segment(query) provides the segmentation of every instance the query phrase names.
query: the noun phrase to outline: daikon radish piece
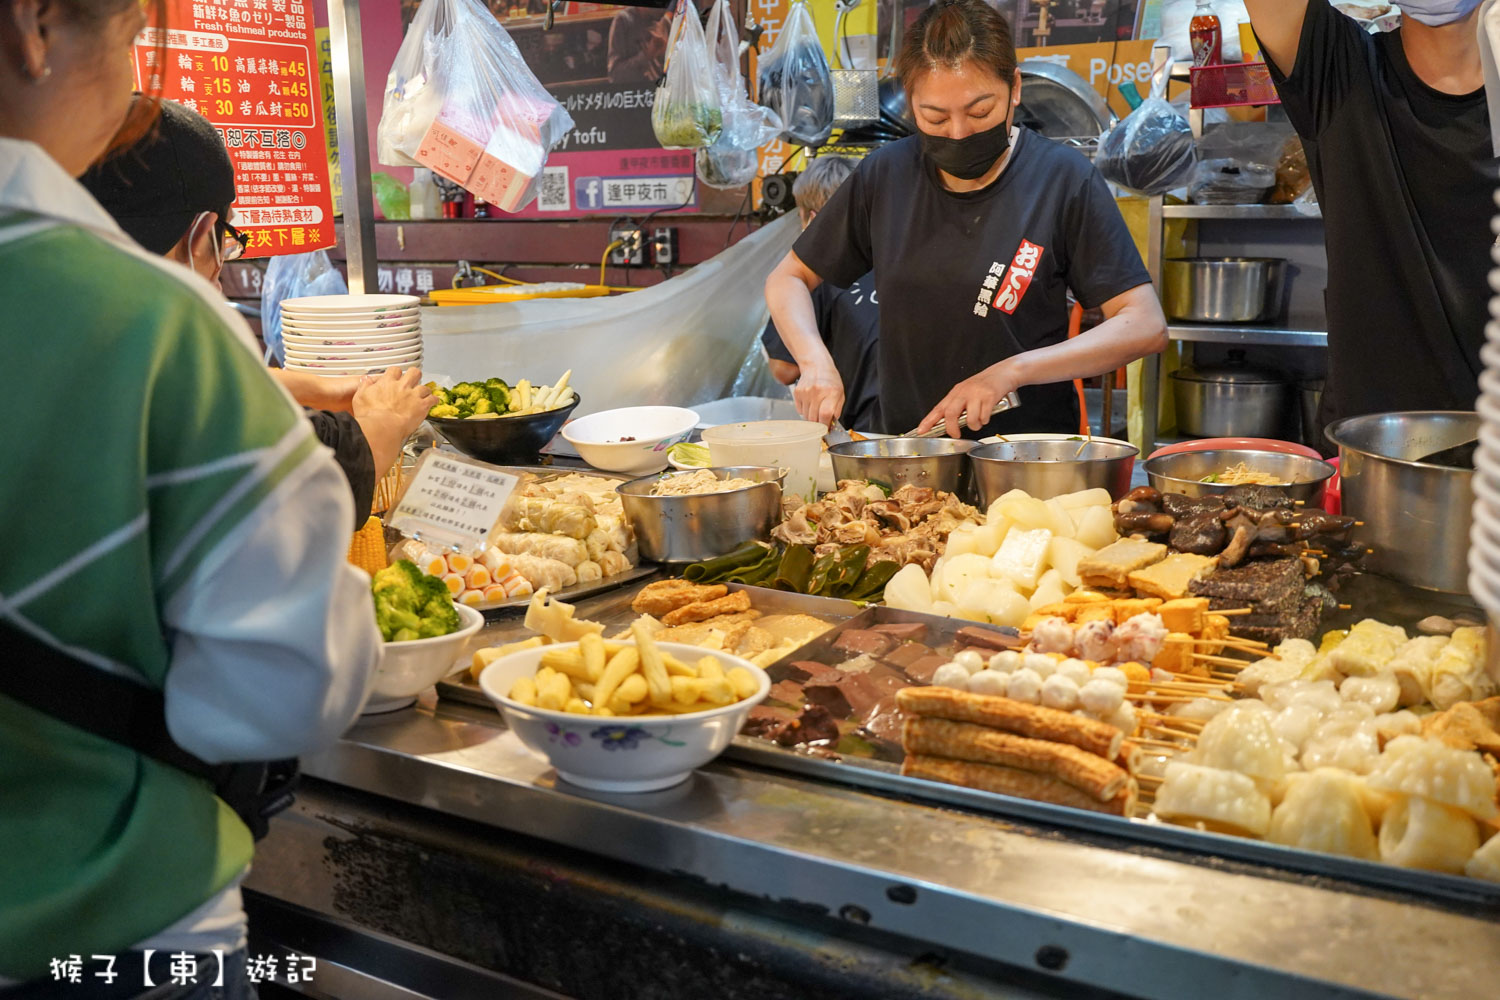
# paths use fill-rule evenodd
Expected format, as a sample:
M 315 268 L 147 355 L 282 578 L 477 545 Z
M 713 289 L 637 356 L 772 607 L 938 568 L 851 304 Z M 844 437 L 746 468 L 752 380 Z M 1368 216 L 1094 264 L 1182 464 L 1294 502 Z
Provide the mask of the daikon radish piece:
M 1015 498 L 1000 504 L 1000 514 L 1014 524 L 1012 535 L 1016 528 L 1030 530 L 1051 529 L 1053 514 L 1042 501 L 1027 496 Z
M 1119 537 L 1114 524 L 1113 514 L 1108 507 L 1089 507 L 1086 511 L 1077 527 L 1074 536 L 1077 541 L 1095 551 L 1113 543 Z
M 1000 520 L 1008 520 L 1002 511 L 1002 506 L 1008 502 L 1020 499 L 1030 499 L 1029 495 L 1023 490 L 1013 488 L 992 501 L 986 512 L 986 523 L 993 523 Z
M 1056 569 L 1048 569 L 1039 580 L 1036 589 L 1032 594 L 1029 602 L 1031 610 L 1035 611 L 1039 608 L 1062 601 L 1068 591 L 1064 579 Z
M 883 594 L 886 605 L 899 610 L 925 612 L 931 610 L 933 603 L 933 588 L 925 572 L 917 565 L 911 564 L 904 567 L 893 576 L 887 584 Z
M 1075 534 L 1076 526 L 1070 515 L 1069 510 L 1056 499 L 1052 499 L 1044 502 L 1051 516 L 1051 522 L 1048 526 L 1054 536 L 1071 539 Z
M 1057 571 L 1064 582 L 1075 588 L 1081 585 L 1081 578 L 1077 568 L 1080 560 L 1092 554 L 1095 550 L 1075 538 L 1054 536 L 1050 543 L 1047 558 L 1051 568 Z
M 947 560 L 943 566 L 934 568 L 933 596 L 963 607 L 962 594 L 975 582 L 992 578 L 991 559 L 976 553 L 966 553 Z
M 1052 537 L 1051 531 L 1045 528 L 1029 529 L 1012 529 L 989 564 L 989 575 L 1010 580 L 1018 588 L 1029 592 L 1035 590 L 1045 566 Z
M 1060 505 L 1069 510 L 1076 510 L 1089 507 L 1098 507 L 1109 508 L 1113 501 L 1108 490 L 1101 488 L 1092 488 L 1067 494 L 1054 498 Z
M 983 617 L 973 617 L 961 611 L 960 617 L 1002 626 L 1017 627 L 1030 613 L 1029 603 L 1007 580 L 989 579 L 983 581 L 977 581 L 965 591 L 958 605 L 963 609 L 975 609 L 982 613 Z

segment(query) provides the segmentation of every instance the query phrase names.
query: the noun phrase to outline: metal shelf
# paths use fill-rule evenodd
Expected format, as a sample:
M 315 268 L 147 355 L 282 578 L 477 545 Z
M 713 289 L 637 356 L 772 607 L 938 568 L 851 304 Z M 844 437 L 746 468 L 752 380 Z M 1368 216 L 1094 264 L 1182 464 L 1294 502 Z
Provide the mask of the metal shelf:
M 1327 347 L 1327 331 L 1310 330 L 1261 325 L 1177 324 L 1168 326 L 1168 338 L 1177 342 L 1220 344 L 1241 344 L 1266 346 Z
M 1162 205 L 1162 218 L 1227 220 L 1298 221 L 1322 221 L 1321 208 L 1316 205 L 1189 205 Z

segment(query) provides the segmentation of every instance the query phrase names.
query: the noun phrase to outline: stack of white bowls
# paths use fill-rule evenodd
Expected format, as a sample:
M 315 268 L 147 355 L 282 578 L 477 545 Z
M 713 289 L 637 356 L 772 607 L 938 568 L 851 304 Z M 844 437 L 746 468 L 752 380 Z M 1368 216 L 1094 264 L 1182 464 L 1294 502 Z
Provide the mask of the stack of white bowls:
M 1473 479 L 1475 494 L 1469 556 L 1469 585 L 1472 596 L 1491 616 L 1500 620 L 1500 321 L 1492 320 L 1486 327 L 1486 343 L 1481 349 L 1481 360 L 1484 366 L 1480 379 L 1480 394 L 1476 407 L 1482 422 L 1475 462 L 1476 472 Z M 1500 267 L 1490 273 L 1490 284 L 1493 291 L 1500 293 Z M 1500 317 L 1500 294 L 1491 301 L 1491 317 Z M 1491 250 L 1493 262 L 1500 265 L 1500 244 Z M 1493 227 L 1500 233 L 1500 216 Z M 1496 192 L 1496 203 L 1500 206 L 1500 191 Z
M 319 296 L 285 299 L 280 305 L 286 369 L 334 377 L 377 373 L 391 367 L 419 367 L 423 358 L 419 298 L 411 295 L 369 294 Z

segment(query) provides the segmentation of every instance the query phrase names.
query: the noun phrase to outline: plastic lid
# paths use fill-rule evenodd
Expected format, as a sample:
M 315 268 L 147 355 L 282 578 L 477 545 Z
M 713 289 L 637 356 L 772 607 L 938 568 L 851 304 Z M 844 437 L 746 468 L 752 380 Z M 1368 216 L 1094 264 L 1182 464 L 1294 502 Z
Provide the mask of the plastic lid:
M 1288 384 L 1291 380 L 1273 371 L 1248 367 L 1245 361 L 1245 352 L 1241 350 L 1230 350 L 1228 359 L 1223 365 L 1198 368 L 1184 367 L 1173 374 L 1175 378 L 1185 381 L 1212 383 L 1247 384 Z
M 778 444 L 804 441 L 810 438 L 822 438 L 827 432 L 827 428 L 817 422 L 797 420 L 773 420 L 721 425 L 706 429 L 702 432 L 702 439 L 709 444 Z

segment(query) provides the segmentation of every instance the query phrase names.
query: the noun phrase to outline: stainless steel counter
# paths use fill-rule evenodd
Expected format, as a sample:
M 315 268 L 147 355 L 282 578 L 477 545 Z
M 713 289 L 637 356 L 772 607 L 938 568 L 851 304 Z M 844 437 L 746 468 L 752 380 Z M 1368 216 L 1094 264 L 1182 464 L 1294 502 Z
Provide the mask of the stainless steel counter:
M 569 787 L 524 749 L 493 712 L 433 701 L 430 694 L 418 708 L 363 720 L 329 753 L 304 761 L 305 772 L 362 799 L 373 817 L 389 799 L 506 836 L 528 837 L 613 864 L 620 872 L 658 873 L 740 893 L 836 942 L 838 928 L 877 933 L 909 954 L 949 955 L 1041 975 L 1045 993 L 1076 997 L 1089 988 L 1142 997 L 1279 998 L 1378 995 L 1468 999 L 1495 996 L 1500 977 L 1500 912 L 1490 905 L 1437 901 L 1038 826 L 1009 822 L 720 761 L 675 789 L 642 795 L 607 795 Z M 331 861 L 306 855 L 334 851 L 337 836 L 298 835 L 279 819 L 246 887 L 279 902 L 359 926 L 359 908 L 329 889 Z

